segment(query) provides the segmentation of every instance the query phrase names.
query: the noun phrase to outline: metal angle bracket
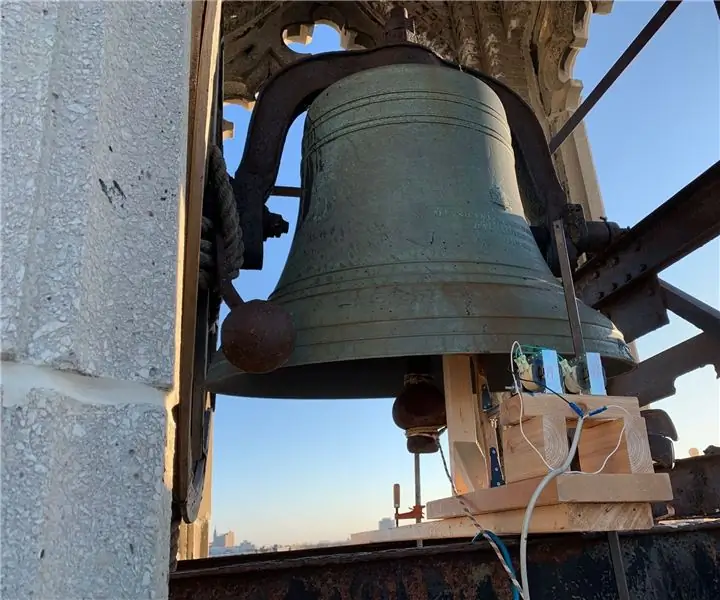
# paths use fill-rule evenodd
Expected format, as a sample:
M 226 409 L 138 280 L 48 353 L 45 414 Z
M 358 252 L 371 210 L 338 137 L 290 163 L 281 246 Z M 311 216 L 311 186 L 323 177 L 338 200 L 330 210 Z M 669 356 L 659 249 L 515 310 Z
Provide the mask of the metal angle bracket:
M 498 487 L 504 485 L 505 483 L 500 466 L 500 463 L 497 449 L 494 447 L 490 447 L 490 451 L 491 483 L 491 487 Z

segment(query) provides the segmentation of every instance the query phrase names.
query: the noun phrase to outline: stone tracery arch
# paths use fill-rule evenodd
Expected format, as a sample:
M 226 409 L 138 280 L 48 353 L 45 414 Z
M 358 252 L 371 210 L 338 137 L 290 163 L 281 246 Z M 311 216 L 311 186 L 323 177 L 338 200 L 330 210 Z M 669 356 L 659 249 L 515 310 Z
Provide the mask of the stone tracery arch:
M 556 132 L 580 102 L 582 86 L 572 75 L 575 58 L 587 42 L 589 21 L 592 14 L 608 14 L 613 0 L 556 0 L 503 2 L 496 0 L 479 2 L 459 1 L 409 1 L 400 3 L 414 23 L 414 40 L 430 48 L 442 57 L 479 70 L 502 81 L 520 94 L 533 108 L 548 138 Z M 315 23 L 329 24 L 340 32 L 343 46 L 348 49 L 360 47 L 371 48 L 384 40 L 384 28 L 395 2 L 384 0 L 359 0 L 354 2 L 314 1 L 226 1 L 224 11 L 225 55 L 225 101 L 251 106 L 260 87 L 279 70 L 303 56 L 287 47 L 283 40 L 307 41 Z M 554 158 L 559 177 L 572 201 L 583 205 L 588 217 L 599 218 L 604 211 L 583 124 L 571 137 L 573 143 L 564 144 Z

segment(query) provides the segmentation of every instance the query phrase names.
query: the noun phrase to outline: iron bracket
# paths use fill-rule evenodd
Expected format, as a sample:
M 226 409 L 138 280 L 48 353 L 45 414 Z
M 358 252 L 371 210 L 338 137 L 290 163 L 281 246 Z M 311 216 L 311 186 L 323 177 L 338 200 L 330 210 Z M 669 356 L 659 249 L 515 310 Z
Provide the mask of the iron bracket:
M 655 401 L 672 396 L 676 393 L 674 382 L 679 377 L 707 365 L 713 365 L 718 376 L 720 376 L 720 341 L 709 333 L 701 333 L 641 362 L 635 370 L 609 380 L 608 393 L 615 396 L 633 396 L 639 399 L 640 406 L 645 406 Z
M 605 311 L 610 310 L 614 301 L 624 289 L 652 277 L 720 234 L 720 160 L 633 227 L 626 231 L 605 250 L 592 258 L 577 270 L 574 277 L 576 291 L 585 303 Z
M 618 593 L 620 600 L 630 600 L 630 594 L 623 560 L 622 549 L 617 531 L 610 531 L 607 535 L 612 565 Z
M 500 466 L 500 463 L 497 449 L 494 447 L 490 447 L 490 456 L 491 478 L 491 487 L 498 487 L 504 485 L 505 483 Z

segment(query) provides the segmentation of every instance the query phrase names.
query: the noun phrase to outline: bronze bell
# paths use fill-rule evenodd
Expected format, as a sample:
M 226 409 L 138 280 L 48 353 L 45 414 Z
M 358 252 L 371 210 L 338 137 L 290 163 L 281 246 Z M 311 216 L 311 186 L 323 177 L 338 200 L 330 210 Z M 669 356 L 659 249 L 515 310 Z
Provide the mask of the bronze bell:
M 574 354 L 562 286 L 552 274 L 533 237 L 521 204 L 510 132 L 502 103 L 486 83 L 460 71 L 427 65 L 396 65 L 368 70 L 339 81 L 320 94 L 307 111 L 302 150 L 302 196 L 296 233 L 282 276 L 269 300 L 288 310 L 297 330 L 296 346 L 286 365 L 269 374 L 240 374 L 219 352 L 207 375 L 209 390 L 228 395 L 280 398 L 353 398 L 394 397 L 399 393 L 411 357 L 427 356 L 428 374 L 442 390 L 442 354 L 482 354 L 484 364 L 506 371 L 512 341 L 552 348 L 565 355 Z M 634 362 L 620 332 L 601 313 L 578 303 L 587 351 L 599 352 L 609 377 L 628 370 Z

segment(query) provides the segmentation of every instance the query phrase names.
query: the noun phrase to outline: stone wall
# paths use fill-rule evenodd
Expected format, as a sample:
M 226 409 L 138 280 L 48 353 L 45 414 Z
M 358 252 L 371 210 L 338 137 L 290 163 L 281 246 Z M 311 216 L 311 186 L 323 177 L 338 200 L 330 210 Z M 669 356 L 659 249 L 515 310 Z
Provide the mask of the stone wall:
M 168 415 L 173 403 L 179 211 L 186 163 L 190 3 L 147 2 L 3 2 L 2 7 L 2 290 L 2 596 L 8 600 L 90 598 L 165 598 L 167 593 L 170 508 L 174 430 Z

